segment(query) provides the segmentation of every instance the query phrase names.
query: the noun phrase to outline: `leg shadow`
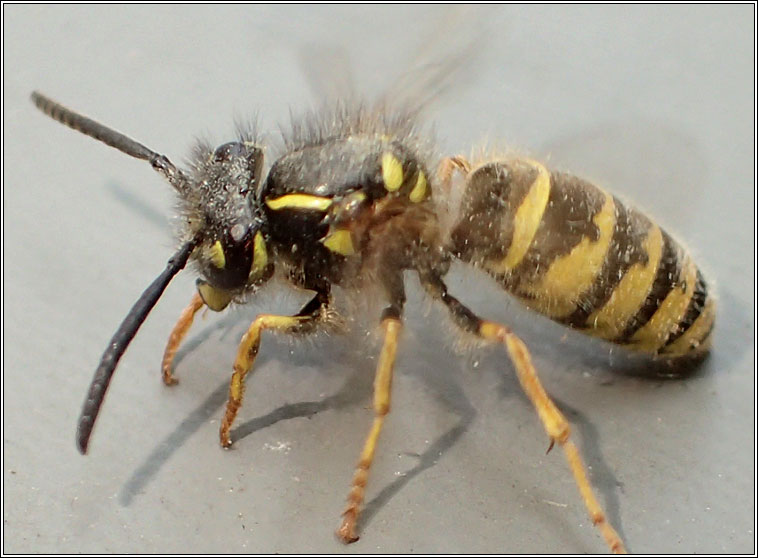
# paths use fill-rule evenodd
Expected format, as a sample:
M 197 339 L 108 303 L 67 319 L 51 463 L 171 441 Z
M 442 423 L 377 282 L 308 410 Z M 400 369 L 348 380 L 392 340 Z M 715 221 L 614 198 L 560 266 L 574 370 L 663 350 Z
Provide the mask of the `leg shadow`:
M 225 380 L 209 397 L 194 410 L 162 441 L 158 445 L 130 477 L 120 492 L 118 501 L 125 506 L 130 505 L 136 496 L 142 492 L 176 451 L 213 416 L 218 415 L 228 399 L 229 382 Z M 356 404 L 368 397 L 372 380 L 371 375 L 365 374 L 360 366 L 352 366 L 353 372 L 337 393 L 319 401 L 304 402 L 284 405 L 265 415 L 250 420 L 235 428 L 230 435 L 234 443 L 260 430 L 268 427 L 282 420 L 310 417 L 324 410 L 338 408 Z M 230 316 L 200 333 L 192 339 L 188 341 L 181 352 L 182 356 L 187 355 L 212 334 L 216 330 L 233 327 L 242 319 L 238 316 Z M 278 355 L 289 350 L 283 351 L 285 344 L 277 344 L 273 338 L 268 345 L 269 356 L 259 356 L 256 364 L 264 367 L 269 360 L 278 360 Z
M 203 425 L 207 424 L 208 419 L 219 411 L 226 401 L 228 393 L 228 382 L 223 382 L 201 405 L 194 410 L 178 425 L 176 429 L 161 442 L 131 476 L 121 490 L 119 496 L 119 502 L 125 506 L 130 506 L 135 496 L 141 493 L 175 452 L 178 448 L 182 447 L 189 437 L 199 430 Z
M 580 432 L 581 444 L 581 452 L 591 467 L 588 473 L 592 487 L 600 493 L 604 502 L 603 508 L 611 525 L 617 530 L 620 537 L 626 543 L 626 538 L 623 528 L 620 511 L 620 502 L 618 496 L 618 491 L 624 488 L 623 484 L 617 479 L 612 468 L 603 457 L 601 438 L 596 426 L 582 413 L 559 399 L 551 396 L 556 405 L 567 418 L 574 430 Z

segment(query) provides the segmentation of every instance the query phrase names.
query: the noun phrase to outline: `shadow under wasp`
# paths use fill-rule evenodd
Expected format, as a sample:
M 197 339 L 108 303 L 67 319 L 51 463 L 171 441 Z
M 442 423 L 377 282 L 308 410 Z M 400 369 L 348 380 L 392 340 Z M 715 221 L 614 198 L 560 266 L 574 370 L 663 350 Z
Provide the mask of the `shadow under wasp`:
M 642 214 L 620 203 L 614 196 L 574 176 L 547 170 L 542 164 L 526 158 L 488 157 L 474 163 L 461 156 L 444 158 L 435 166 L 434 148 L 421 131 L 416 111 L 345 103 L 296 121 L 284 136 L 285 149 L 263 177 L 263 147 L 252 133 L 240 129 L 237 140 L 219 146 L 197 145 L 190 169 L 179 169 L 168 158 L 36 92 L 31 95 L 36 106 L 53 119 L 148 163 L 170 183 L 178 195 L 181 219 L 180 246 L 163 271 L 143 293 L 112 338 L 95 373 L 78 423 L 77 446 L 84 454 L 108 386 L 121 356 L 172 278 L 191 260 L 199 273 L 196 292 L 170 334 L 161 365 L 164 384 L 176 383 L 171 364 L 199 309 L 223 310 L 231 303 L 242 303 L 279 270 L 291 284 L 314 294 L 295 315 L 260 314 L 242 337 L 234 362 L 227 403 L 219 434 L 222 447 L 231 446 L 230 432 L 243 399 L 245 378 L 252 368 L 265 330 L 301 336 L 340 323 L 331 292 L 334 286 L 360 292 L 375 289 L 385 304 L 380 321 L 384 337 L 375 374 L 372 424 L 359 458 L 337 535 L 345 544 L 357 540 L 358 519 L 380 432 L 390 408 L 391 386 L 405 300 L 404 271 L 414 272 L 428 295 L 448 308 L 453 324 L 472 339 L 504 345 L 523 389 L 534 406 L 551 442 L 562 448 L 591 519 L 614 553 L 626 550 L 595 497 L 567 421 L 542 386 L 525 343 L 507 326 L 480 317 L 449 293 L 444 279 L 454 259 L 484 270 L 529 307 L 565 325 L 655 357 L 679 360 L 707 353 L 716 310 L 704 278 L 690 257 L 670 236 Z

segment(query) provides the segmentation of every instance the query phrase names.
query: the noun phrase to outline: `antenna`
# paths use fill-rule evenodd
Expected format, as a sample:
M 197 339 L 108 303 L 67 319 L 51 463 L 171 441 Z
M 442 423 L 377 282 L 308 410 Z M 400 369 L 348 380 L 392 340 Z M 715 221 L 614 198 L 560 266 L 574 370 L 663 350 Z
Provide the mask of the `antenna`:
M 180 170 L 165 156 L 157 153 L 123 134 L 69 109 L 36 91 L 31 94 L 31 98 L 37 108 L 55 120 L 69 127 L 117 149 L 126 154 L 136 158 L 148 161 L 155 170 L 163 175 L 178 192 L 186 191 L 188 182 L 185 174 Z
M 169 260 L 165 269 L 142 294 L 123 321 L 109 343 L 94 374 L 78 423 L 76 440 L 78 449 L 82 454 L 86 454 L 90 436 L 116 366 L 147 316 L 159 299 L 173 277 L 184 268 L 194 248 L 200 241 L 200 235 L 183 245 Z

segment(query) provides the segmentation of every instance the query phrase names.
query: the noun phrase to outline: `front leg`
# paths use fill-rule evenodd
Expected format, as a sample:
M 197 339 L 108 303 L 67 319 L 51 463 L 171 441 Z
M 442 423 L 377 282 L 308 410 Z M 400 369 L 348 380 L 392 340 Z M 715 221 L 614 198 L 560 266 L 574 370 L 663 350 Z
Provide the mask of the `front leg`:
M 164 353 L 161 366 L 163 381 L 168 386 L 174 385 L 179 381 L 172 375 L 173 361 L 180 345 L 190 328 L 198 311 L 204 307 L 217 312 L 224 310 L 232 301 L 232 294 L 213 287 L 201 278 L 196 281 L 197 290 L 190 303 L 181 314 L 170 335 Z
M 182 312 L 169 337 L 161 364 L 161 368 L 164 384 L 168 386 L 175 385 L 178 381 L 173 375 L 172 369 L 175 356 L 182 341 L 193 323 L 195 314 L 204 306 L 204 302 L 199 293 L 195 293 L 190 303 Z
M 220 430 L 220 444 L 227 449 L 232 443 L 230 431 L 243 399 L 245 377 L 251 369 L 259 350 L 261 336 L 264 330 L 273 330 L 290 334 L 305 334 L 313 332 L 318 324 L 324 322 L 329 315 L 328 306 L 331 298 L 327 292 L 318 292 L 310 302 L 304 306 L 300 312 L 293 316 L 287 316 L 266 314 L 258 315 L 242 338 L 234 364 L 229 391 L 229 397 Z

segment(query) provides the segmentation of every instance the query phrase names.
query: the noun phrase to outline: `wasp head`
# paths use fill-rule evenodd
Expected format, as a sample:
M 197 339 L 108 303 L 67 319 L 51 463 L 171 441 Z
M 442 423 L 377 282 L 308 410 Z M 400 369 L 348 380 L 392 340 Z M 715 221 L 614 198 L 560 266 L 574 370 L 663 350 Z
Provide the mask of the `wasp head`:
M 273 271 L 266 246 L 263 213 L 260 209 L 257 193 L 261 178 L 263 159 L 263 151 L 250 141 L 237 141 L 224 144 L 213 150 L 206 146 L 200 146 L 197 151 L 187 189 L 180 195 L 190 237 L 201 236 L 202 240 L 192 255 L 203 278 L 198 279 L 198 289 L 204 301 L 212 310 L 222 310 L 237 295 L 253 289 L 267 280 Z

